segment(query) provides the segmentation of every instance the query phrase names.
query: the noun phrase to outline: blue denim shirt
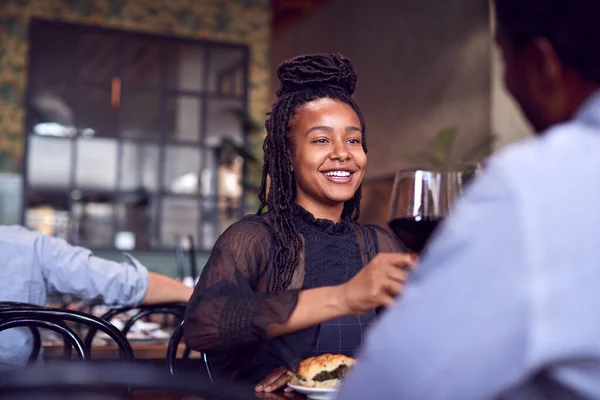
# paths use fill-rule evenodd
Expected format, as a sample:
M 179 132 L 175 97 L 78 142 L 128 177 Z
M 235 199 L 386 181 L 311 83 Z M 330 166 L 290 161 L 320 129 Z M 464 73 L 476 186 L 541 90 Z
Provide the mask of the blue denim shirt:
M 38 233 L 19 226 L 0 226 L 0 301 L 21 302 L 44 306 L 48 292 L 55 292 L 74 295 L 86 299 L 101 297 L 106 305 L 118 307 L 133 306 L 140 304 L 145 297 L 148 286 L 148 270 L 127 253 L 123 264 L 95 257 L 90 250 L 70 245 L 63 240 Z M 24 365 L 30 353 L 32 337 L 26 329 L 14 328 L 0 333 L 0 367 Z

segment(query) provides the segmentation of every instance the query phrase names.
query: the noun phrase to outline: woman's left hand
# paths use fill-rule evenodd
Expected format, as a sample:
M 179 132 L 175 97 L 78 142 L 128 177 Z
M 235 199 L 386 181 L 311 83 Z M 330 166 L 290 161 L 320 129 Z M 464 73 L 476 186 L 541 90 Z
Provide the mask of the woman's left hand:
M 278 367 L 273 371 L 258 384 L 255 388 L 255 392 L 272 392 L 277 390 L 286 385 L 290 381 L 290 377 L 288 373 L 288 370 L 282 367 Z M 286 392 L 293 391 L 288 386 L 285 390 Z

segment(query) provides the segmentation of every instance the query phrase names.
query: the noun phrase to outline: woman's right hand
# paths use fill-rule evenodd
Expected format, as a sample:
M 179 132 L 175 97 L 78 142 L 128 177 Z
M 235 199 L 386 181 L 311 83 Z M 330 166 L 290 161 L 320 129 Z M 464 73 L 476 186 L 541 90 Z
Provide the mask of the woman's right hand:
M 406 253 L 379 253 L 357 274 L 349 281 L 340 286 L 343 304 L 348 315 L 362 315 L 379 307 L 388 307 L 394 303 L 396 295 L 400 294 L 409 275 L 409 269 L 416 265 L 417 259 L 414 255 Z

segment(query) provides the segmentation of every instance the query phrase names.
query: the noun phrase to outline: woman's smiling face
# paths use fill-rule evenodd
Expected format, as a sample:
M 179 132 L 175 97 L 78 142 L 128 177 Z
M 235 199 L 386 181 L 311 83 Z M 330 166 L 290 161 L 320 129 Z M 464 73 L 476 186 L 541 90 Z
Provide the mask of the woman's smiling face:
M 290 158 L 296 182 L 297 195 L 296 202 L 307 209 L 306 205 L 342 206 L 345 201 L 352 199 L 363 180 L 367 159 L 362 142 L 362 131 L 359 117 L 349 105 L 341 101 L 328 98 L 322 98 L 307 103 L 298 108 L 290 123 L 290 139 L 293 146 L 290 150 Z

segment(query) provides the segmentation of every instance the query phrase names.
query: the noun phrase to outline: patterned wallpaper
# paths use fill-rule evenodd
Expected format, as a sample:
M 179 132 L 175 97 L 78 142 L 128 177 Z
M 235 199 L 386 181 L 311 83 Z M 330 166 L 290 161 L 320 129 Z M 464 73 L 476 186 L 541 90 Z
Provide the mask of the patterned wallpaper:
M 262 122 L 268 106 L 269 84 L 269 54 L 271 11 L 270 0 L 0 0 L 0 171 L 19 171 L 22 153 L 25 117 L 24 103 L 27 77 L 28 29 L 30 18 L 36 17 L 136 31 L 248 44 L 251 52 L 249 103 L 249 111 L 254 119 Z M 256 137 L 250 142 L 251 150 L 259 155 L 263 137 Z

